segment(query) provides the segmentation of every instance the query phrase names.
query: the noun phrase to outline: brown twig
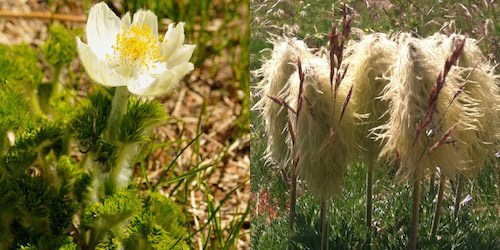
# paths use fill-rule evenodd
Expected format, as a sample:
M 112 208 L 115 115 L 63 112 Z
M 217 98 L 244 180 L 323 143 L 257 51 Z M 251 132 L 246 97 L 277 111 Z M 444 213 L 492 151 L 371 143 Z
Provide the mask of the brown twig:
M 297 111 L 296 111 L 284 100 L 280 98 L 267 95 L 265 95 L 276 103 L 284 107 L 290 111 L 295 114 L 297 114 Z
M 423 121 L 418 124 L 415 139 L 413 143 L 415 145 L 419 137 L 424 130 L 432 121 L 432 117 L 437 111 L 437 104 L 439 97 L 441 91 L 444 86 L 446 77 L 450 70 L 452 65 L 455 64 L 459 57 L 463 52 L 463 50 L 466 39 L 464 39 L 458 42 L 455 49 L 452 54 L 452 55 L 447 58 L 443 71 L 439 73 L 437 78 L 436 83 L 433 87 L 429 96 L 427 113 Z
M 47 12 L 17 12 L 6 10 L 0 10 L 0 18 L 3 17 L 26 18 L 33 18 L 50 20 L 54 20 L 74 22 L 86 22 L 88 16 L 84 15 L 64 14 L 63 14 Z
M 452 137 L 452 135 L 458 123 L 456 123 L 451 127 L 450 127 L 440 139 L 429 149 L 428 153 L 430 153 L 441 145 L 453 142 Z
M 349 102 L 351 98 L 353 87 L 353 86 L 352 84 L 349 90 L 345 100 L 344 101 L 340 116 L 339 121 L 339 125 L 343 117 L 348 104 L 349 104 Z

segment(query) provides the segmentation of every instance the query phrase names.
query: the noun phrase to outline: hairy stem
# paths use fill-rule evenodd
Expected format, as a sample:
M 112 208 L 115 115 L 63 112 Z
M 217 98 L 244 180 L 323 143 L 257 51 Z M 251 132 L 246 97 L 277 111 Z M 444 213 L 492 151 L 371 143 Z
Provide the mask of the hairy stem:
M 290 236 L 292 235 L 294 223 L 295 221 L 296 202 L 297 196 L 296 198 L 297 184 L 297 177 L 295 167 L 296 164 L 293 164 L 291 173 L 292 173 L 291 179 L 290 194 L 290 205 L 289 224 L 289 230 Z
M 430 186 L 430 194 L 433 195 L 434 195 L 435 191 L 435 184 L 434 186 L 436 175 L 436 171 L 432 171 L 429 182 Z
M 35 88 L 30 91 L 30 100 L 32 109 L 35 115 L 39 116 L 43 115 L 43 113 L 39 103 L 37 92 L 37 88 L 36 90 Z
M 431 240 L 435 239 L 440 218 L 442 205 L 443 196 L 445 185 L 445 178 L 444 176 L 440 176 L 439 188 L 438 193 L 436 204 L 433 221 L 432 225 L 431 236 Z
M 105 132 L 105 138 L 114 143 L 116 140 L 118 130 L 117 127 L 122 116 L 126 111 L 130 95 L 130 94 L 126 87 L 116 87 L 115 90 L 114 96 L 112 101 L 112 105 L 110 114 Z
M 0 128 L 0 156 L 3 156 L 6 148 L 6 144 L 8 140 L 8 136 L 7 135 L 8 129 L 1 127 Z
M 133 143 L 129 144 L 124 144 L 119 147 L 116 160 L 114 167 L 111 171 L 109 177 L 105 186 L 105 195 L 111 195 L 119 191 L 128 186 L 131 179 L 132 169 L 135 163 L 136 158 L 139 152 L 139 147 L 138 143 Z
M 52 86 L 52 90 L 51 97 L 53 98 L 59 96 L 62 89 L 62 86 L 59 80 L 62 68 L 62 66 L 58 66 L 60 65 L 54 67 L 54 72 Z
M 321 248 L 322 250 L 326 250 L 327 248 L 328 243 L 327 226 L 327 219 L 326 215 L 327 211 L 327 198 L 322 197 L 321 200 L 320 220 L 321 234 Z

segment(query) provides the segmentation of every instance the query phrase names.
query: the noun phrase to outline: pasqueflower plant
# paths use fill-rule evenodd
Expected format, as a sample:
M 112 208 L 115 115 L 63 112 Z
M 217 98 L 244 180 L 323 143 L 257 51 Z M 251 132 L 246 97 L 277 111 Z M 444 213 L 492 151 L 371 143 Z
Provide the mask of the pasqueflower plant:
M 38 51 L 28 45 L 0 46 L 0 249 L 187 249 L 185 229 L 181 225 L 180 211 L 173 201 L 151 188 L 144 192 L 137 192 L 132 181 L 132 175 L 135 165 L 145 155 L 154 128 L 166 120 L 167 116 L 163 105 L 153 98 L 173 90 L 185 75 L 195 68 L 189 61 L 196 46 L 184 44 L 184 24 L 170 25 L 164 37 L 158 36 L 158 18 L 150 11 L 140 10 L 133 15 L 125 14 L 120 20 L 104 2 L 91 7 L 86 29 L 87 45 L 61 25 L 55 23 L 49 30 L 49 37 Z M 76 90 L 64 76 L 77 54 L 84 69 L 94 82 L 93 91 L 83 98 L 77 98 Z M 42 78 L 44 68 L 51 69 L 47 78 Z M 45 62 L 49 67 L 40 67 Z

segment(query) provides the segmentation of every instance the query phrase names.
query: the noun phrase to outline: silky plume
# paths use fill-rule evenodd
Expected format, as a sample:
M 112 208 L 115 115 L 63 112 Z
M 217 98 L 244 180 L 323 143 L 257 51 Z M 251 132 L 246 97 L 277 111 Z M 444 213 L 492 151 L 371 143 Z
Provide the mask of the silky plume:
M 467 167 L 463 174 L 469 177 L 478 173 L 487 162 L 492 160 L 498 147 L 500 140 L 500 85 L 499 76 L 494 74 L 495 70 L 488 62 L 486 58 L 480 50 L 475 39 L 468 39 L 464 47 L 464 52 L 458 65 L 462 68 L 462 78 L 464 78 L 460 95 L 465 94 L 469 99 L 466 105 L 475 112 L 471 115 L 474 120 L 473 124 L 477 129 L 471 130 L 461 135 L 468 146 L 465 148 L 465 154 L 468 158 L 466 161 Z M 463 37 L 456 35 L 449 38 L 449 43 L 456 39 L 460 39 Z
M 302 41 L 286 38 L 277 38 L 271 42 L 274 46 L 269 60 L 265 60 L 261 68 L 255 72 L 256 76 L 263 79 L 257 84 L 258 92 L 261 99 L 257 102 L 253 108 L 260 111 L 262 118 L 264 119 L 265 127 L 268 137 L 265 159 L 269 162 L 283 166 L 287 166 L 291 158 L 291 145 L 288 141 L 289 133 L 287 125 L 289 121 L 287 110 L 285 106 L 276 102 L 278 100 L 284 101 L 290 94 L 290 87 L 288 82 L 290 78 L 297 70 L 297 62 L 298 58 L 311 57 L 312 55 L 306 45 Z
M 360 41 L 349 46 L 346 52 L 349 56 L 345 59 L 345 63 L 349 65 L 343 84 L 352 85 L 353 89 L 351 104 L 358 119 L 357 124 L 359 128 L 359 135 L 354 139 L 358 141 L 360 146 L 363 160 L 371 166 L 376 160 L 380 152 L 380 143 L 376 142 L 371 137 L 371 129 L 379 126 L 385 123 L 388 116 L 384 116 L 388 106 L 387 102 L 380 99 L 379 97 L 388 82 L 387 78 L 383 78 L 387 73 L 390 66 L 393 65 L 397 54 L 397 43 L 389 39 L 386 34 L 379 33 L 363 36 Z
M 339 84 L 335 105 L 330 80 L 330 66 L 327 59 L 323 57 L 313 57 L 301 60 L 304 77 L 302 99 L 303 97 L 303 105 L 297 119 L 295 114 L 289 113 L 296 132 L 297 154 L 299 158 L 298 166 L 300 179 L 305 181 L 309 192 L 319 198 L 325 200 L 340 193 L 343 179 L 348 164 L 353 161 L 358 152 L 357 141 L 354 139 L 357 133 L 357 127 L 352 125 L 356 122 L 354 110 L 349 103 L 349 98 L 352 88 L 352 84 Z M 297 107 L 300 89 L 300 79 L 297 71 L 289 78 L 290 94 L 286 101 L 293 107 Z
M 374 129 L 378 139 L 383 140 L 384 145 L 379 157 L 387 157 L 399 160 L 398 176 L 401 180 L 408 179 L 421 179 L 428 170 L 434 171 L 438 166 L 443 174 L 452 176 L 457 169 L 463 169 L 461 162 L 452 165 L 448 164 L 460 158 L 460 153 L 452 143 L 444 143 L 430 151 L 429 149 L 451 130 L 468 126 L 460 120 L 462 109 L 459 104 L 451 101 L 458 88 L 457 83 L 459 76 L 454 70 L 450 71 L 446 77 L 444 86 L 438 96 L 435 111 L 429 113 L 431 122 L 425 128 L 421 127 L 422 122 L 426 120 L 429 110 L 429 97 L 439 75 L 443 68 L 445 60 L 440 60 L 430 57 L 428 53 L 432 48 L 422 47 L 420 39 L 406 36 L 401 42 L 399 52 L 395 64 L 390 67 L 389 82 L 383 92 L 382 99 L 389 102 L 388 112 L 389 116 L 387 123 Z M 419 130 L 425 130 L 418 133 Z

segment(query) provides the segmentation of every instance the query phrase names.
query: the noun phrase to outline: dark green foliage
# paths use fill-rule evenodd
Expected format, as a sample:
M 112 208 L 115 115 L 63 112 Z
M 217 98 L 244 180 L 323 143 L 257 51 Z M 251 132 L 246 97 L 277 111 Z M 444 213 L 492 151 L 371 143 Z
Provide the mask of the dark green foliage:
M 74 250 L 79 249 L 156 249 L 187 249 L 187 233 L 183 226 L 185 216 L 174 202 L 158 193 L 143 192 L 140 197 L 130 176 L 134 171 L 136 158 L 143 158 L 141 148 L 148 143 L 153 128 L 167 118 L 165 108 L 157 101 L 145 101 L 132 97 L 125 111 L 114 124 L 108 125 L 115 89 L 111 88 L 93 87 L 94 92 L 83 98 L 77 95 L 78 91 L 61 73 L 61 69 L 73 61 L 76 55 L 75 33 L 56 23 L 49 27 L 49 37 L 42 46 L 36 49 L 27 44 L 10 46 L 0 45 L 0 249 Z M 120 182 L 120 188 L 106 188 L 113 181 Z M 14 146 L 7 138 L 7 132 L 14 134 Z M 44 76 L 41 71 L 51 65 L 53 70 Z M 116 136 L 109 136 L 109 129 L 116 129 Z M 75 73 L 70 71 L 71 80 L 76 80 Z M 39 61 L 39 52 L 43 54 L 43 60 Z M 63 89 L 59 80 L 66 83 Z
M 31 150 L 39 153 L 48 154 L 50 150 L 54 150 L 57 156 L 60 154 L 61 146 L 61 138 L 64 134 L 64 128 L 61 124 L 55 123 L 47 123 L 36 129 L 32 129 L 23 133 L 21 137 L 17 139 L 16 143 L 12 149 L 13 150 L 18 150 L 27 151 Z
M 286 242 L 288 242 L 288 217 L 284 216 L 271 221 L 270 220 L 269 224 L 264 216 L 252 218 L 251 239 L 251 249 L 286 249 L 287 247 Z
M 57 155 L 62 154 L 62 143 L 63 129 L 60 124 L 48 123 L 36 129 L 32 129 L 23 133 L 21 137 L 17 139 L 16 144 L 8 150 L 7 154 L 4 157 L 0 157 L 0 165 L 9 174 L 16 175 L 25 173 L 26 169 L 32 165 L 37 159 L 42 159 L 51 152 L 53 152 Z
M 49 37 L 41 47 L 41 50 L 44 55 L 47 62 L 57 68 L 69 63 L 76 57 L 76 49 L 75 36 L 70 32 L 62 25 L 58 23 L 53 23 L 49 28 Z
M 127 111 L 123 117 L 118 128 L 118 136 L 119 140 L 125 143 L 144 141 L 148 140 L 148 135 L 145 133 L 162 121 L 166 120 L 166 113 L 163 106 L 155 100 L 144 102 L 139 99 L 130 101 Z
M 83 202 L 87 200 L 90 191 L 89 189 L 91 184 L 93 180 L 93 176 L 91 174 L 85 173 L 87 174 L 83 174 L 77 178 L 76 178 L 74 186 L 74 191 L 75 197 L 78 202 Z
M 24 172 L 29 166 L 35 162 L 38 156 L 36 152 L 19 150 L 19 151 L 14 150 L 10 152 L 5 156 L 1 158 L 0 166 L 2 166 L 2 171 L 5 171 L 5 174 L 18 174 Z
M 97 152 L 100 145 L 100 141 L 104 132 L 111 108 L 111 97 L 106 93 L 97 91 L 89 95 L 89 99 L 82 107 L 71 123 L 71 127 L 75 132 L 76 137 L 80 143 L 80 149 L 83 151 L 88 151 Z
M 4 196 L 0 205 L 2 208 L 0 214 L 3 219 L 2 226 L 10 229 L 10 233 L 6 237 L 10 243 L 6 245 L 12 244 L 12 246 L 30 244 L 33 246 L 38 246 L 42 249 L 52 249 L 52 247 L 57 246 L 68 230 L 72 220 L 72 216 L 75 210 L 75 203 L 70 199 L 67 189 L 62 189 L 58 192 L 42 178 L 37 176 L 33 177 L 25 175 L 5 183 L 9 186 L 3 192 Z M 12 203 L 4 203 L 3 201 L 8 201 Z

